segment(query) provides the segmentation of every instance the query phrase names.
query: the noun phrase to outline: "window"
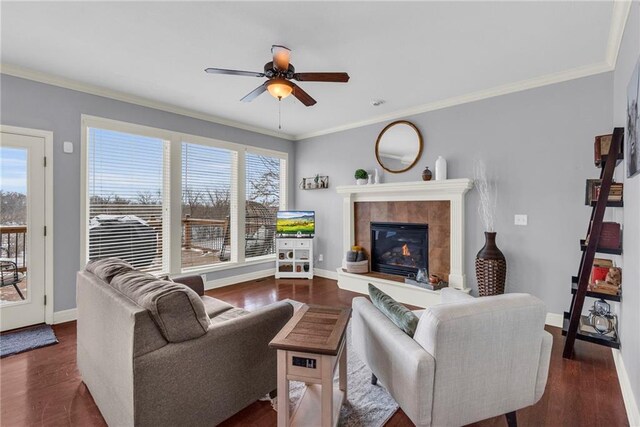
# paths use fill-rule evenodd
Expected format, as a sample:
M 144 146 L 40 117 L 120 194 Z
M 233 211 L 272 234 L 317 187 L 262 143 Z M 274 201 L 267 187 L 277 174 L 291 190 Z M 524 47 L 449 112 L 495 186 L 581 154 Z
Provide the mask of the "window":
M 104 257 L 117 257 L 125 259 L 141 270 L 157 274 L 179 274 L 183 272 L 205 271 L 236 266 L 247 262 L 262 262 L 274 259 L 275 216 L 278 210 L 286 209 L 286 179 L 287 157 L 284 153 L 99 118 L 83 116 L 84 169 L 83 192 L 83 261 Z
M 275 254 L 275 230 L 276 214 L 281 206 L 281 187 L 284 176 L 285 163 L 283 159 L 275 157 L 247 152 L 245 157 L 246 165 L 245 175 L 246 187 L 245 192 L 246 196 L 245 215 L 245 257 L 249 258 Z
M 232 256 L 231 239 L 231 197 L 232 171 L 235 161 L 235 157 L 232 151 L 209 146 L 182 142 L 182 268 L 188 268 L 216 264 L 230 261 Z
M 118 257 L 130 262 L 134 267 L 151 272 L 165 272 L 169 269 L 166 261 L 167 209 L 165 160 L 167 142 L 160 139 L 102 129 L 88 128 L 88 202 L 89 206 L 88 231 L 88 260 L 106 257 Z

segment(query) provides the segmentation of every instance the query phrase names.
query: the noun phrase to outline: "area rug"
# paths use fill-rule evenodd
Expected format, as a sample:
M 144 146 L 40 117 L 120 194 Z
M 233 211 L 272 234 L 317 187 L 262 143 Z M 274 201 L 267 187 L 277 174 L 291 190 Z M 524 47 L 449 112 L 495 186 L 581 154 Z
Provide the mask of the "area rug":
M 40 325 L 34 327 L 0 335 L 0 358 L 2 358 L 34 349 L 58 343 L 58 341 L 52 329 L 49 325 Z
M 398 405 L 381 385 L 375 386 L 371 384 L 371 372 L 366 366 L 356 355 L 351 343 L 351 329 L 350 324 L 347 330 L 347 399 L 341 409 L 338 425 L 345 427 L 382 427 L 398 409 Z M 290 394 L 291 408 L 293 409 L 303 394 L 305 385 L 301 382 L 290 381 Z M 334 378 L 336 388 L 339 380 Z

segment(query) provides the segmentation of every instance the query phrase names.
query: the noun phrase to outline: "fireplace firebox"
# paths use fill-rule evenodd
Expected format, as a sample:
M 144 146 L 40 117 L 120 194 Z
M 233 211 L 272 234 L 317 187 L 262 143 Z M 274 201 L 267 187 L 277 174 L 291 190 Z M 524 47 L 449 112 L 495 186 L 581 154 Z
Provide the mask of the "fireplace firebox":
M 416 273 L 420 267 L 428 270 L 428 225 L 424 224 L 371 222 L 370 226 L 371 232 L 371 271 L 406 276 Z

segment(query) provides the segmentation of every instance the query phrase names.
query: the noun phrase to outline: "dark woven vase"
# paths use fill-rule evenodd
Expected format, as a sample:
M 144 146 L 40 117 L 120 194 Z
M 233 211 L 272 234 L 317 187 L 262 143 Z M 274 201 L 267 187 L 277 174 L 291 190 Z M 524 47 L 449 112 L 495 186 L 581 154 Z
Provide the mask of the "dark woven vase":
M 505 256 L 496 245 L 495 240 L 496 232 L 485 232 L 485 245 L 478 253 L 476 257 L 475 265 L 479 296 L 486 296 L 503 294 L 505 289 L 506 273 L 507 268 Z

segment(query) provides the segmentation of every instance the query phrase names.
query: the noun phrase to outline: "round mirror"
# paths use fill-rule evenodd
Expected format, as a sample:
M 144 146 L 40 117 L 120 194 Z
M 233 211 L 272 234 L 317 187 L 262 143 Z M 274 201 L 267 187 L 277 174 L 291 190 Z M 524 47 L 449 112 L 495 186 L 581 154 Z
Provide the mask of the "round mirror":
M 423 141 L 420 133 L 416 126 L 407 121 L 396 121 L 386 126 L 379 135 L 376 143 L 375 152 L 376 158 L 381 167 L 387 171 L 393 173 L 405 172 L 413 167 L 420 157 L 423 147 Z

